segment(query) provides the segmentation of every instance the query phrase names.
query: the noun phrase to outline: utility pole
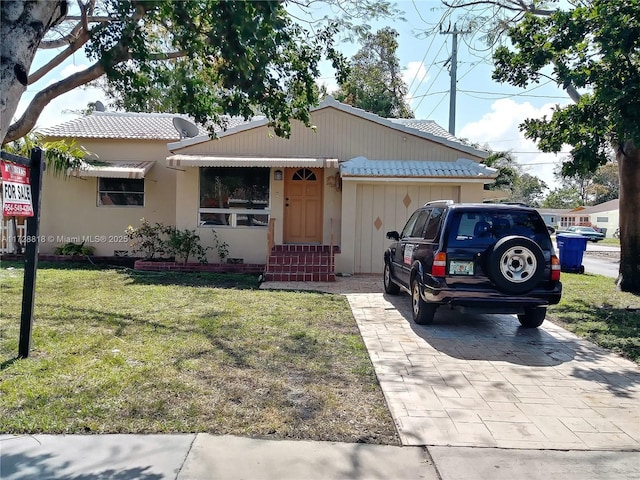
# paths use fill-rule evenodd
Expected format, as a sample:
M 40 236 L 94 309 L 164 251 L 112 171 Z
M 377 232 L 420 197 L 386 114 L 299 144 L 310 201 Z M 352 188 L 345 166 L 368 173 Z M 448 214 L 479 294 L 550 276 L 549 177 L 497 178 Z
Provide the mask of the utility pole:
M 456 110 L 456 100 L 457 78 L 457 36 L 466 32 L 458 30 L 455 24 L 452 31 L 450 25 L 446 31 L 440 31 L 441 34 L 452 34 L 452 52 L 450 57 L 445 64 L 451 61 L 450 74 L 451 79 L 450 88 L 449 122 L 449 133 L 455 136 Z

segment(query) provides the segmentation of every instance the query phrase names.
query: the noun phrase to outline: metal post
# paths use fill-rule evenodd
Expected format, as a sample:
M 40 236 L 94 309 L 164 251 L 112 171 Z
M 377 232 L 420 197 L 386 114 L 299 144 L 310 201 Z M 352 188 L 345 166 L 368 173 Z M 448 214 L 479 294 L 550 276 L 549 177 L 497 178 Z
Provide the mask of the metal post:
M 25 241 L 26 245 L 25 252 L 23 292 L 18 358 L 27 358 L 30 352 L 35 293 L 35 284 L 38 258 L 39 222 L 41 201 L 42 179 L 44 168 L 44 151 L 39 148 L 34 148 L 31 153 L 30 172 L 30 181 L 34 216 L 27 219 L 26 236 Z
M 450 89 L 449 124 L 449 133 L 455 136 L 456 112 L 456 102 L 457 80 L 457 36 L 458 32 L 454 30 L 452 38 L 451 70 L 450 75 L 451 78 Z
M 451 63 L 450 78 L 451 76 L 450 89 L 449 123 L 449 133 L 455 136 L 456 110 L 457 75 L 457 38 L 458 34 L 463 34 L 468 32 L 457 30 L 455 25 L 453 31 L 440 31 L 441 34 L 452 34 L 452 53 L 450 59 Z

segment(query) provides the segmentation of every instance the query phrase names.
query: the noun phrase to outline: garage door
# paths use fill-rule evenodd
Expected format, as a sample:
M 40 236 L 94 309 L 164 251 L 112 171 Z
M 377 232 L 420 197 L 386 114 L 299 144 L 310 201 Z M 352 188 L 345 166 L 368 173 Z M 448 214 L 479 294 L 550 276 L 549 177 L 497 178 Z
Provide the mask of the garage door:
M 415 209 L 429 201 L 444 199 L 451 199 L 458 202 L 460 198 L 460 187 L 455 185 L 446 186 L 434 185 L 378 184 L 359 184 L 356 189 L 356 209 L 355 248 L 354 269 L 355 273 L 382 273 L 383 267 L 383 254 L 390 241 L 386 237 L 386 232 L 393 230 L 400 231 L 410 215 Z

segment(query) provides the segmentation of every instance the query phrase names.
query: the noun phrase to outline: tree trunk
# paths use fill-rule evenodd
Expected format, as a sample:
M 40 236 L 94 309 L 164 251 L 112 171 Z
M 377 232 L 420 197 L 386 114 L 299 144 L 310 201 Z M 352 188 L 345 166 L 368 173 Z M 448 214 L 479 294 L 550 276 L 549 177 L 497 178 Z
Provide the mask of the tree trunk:
M 60 19 L 66 14 L 67 6 L 67 1 L 38 0 L 29 2 L 9 0 L 2 0 L 0 4 L 0 52 L 1 56 L 0 73 L 0 143 L 4 143 L 3 141 L 11 123 L 21 97 L 27 87 L 29 70 L 38 47 L 46 32 Z
M 636 148 L 632 141 L 626 141 L 623 148 L 619 149 L 616 154 L 619 168 L 620 188 L 619 193 L 620 219 L 619 217 L 621 251 L 619 277 L 616 282 L 622 291 L 640 294 L 640 149 Z

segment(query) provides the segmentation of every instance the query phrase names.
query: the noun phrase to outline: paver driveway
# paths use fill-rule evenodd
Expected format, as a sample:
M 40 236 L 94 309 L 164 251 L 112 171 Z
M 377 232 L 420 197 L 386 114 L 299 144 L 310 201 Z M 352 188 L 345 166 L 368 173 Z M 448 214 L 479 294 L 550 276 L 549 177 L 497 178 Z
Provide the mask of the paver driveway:
M 346 295 L 365 342 L 393 417 L 404 445 L 497 447 L 504 448 L 576 450 L 640 450 L 640 368 L 635 364 L 579 338 L 547 320 L 540 329 L 522 329 L 514 315 L 464 315 L 440 308 L 433 326 L 418 326 L 410 320 L 410 299 L 408 295 L 384 296 L 380 277 L 351 277 L 328 283 L 293 283 L 267 282 L 262 288 L 310 289 Z
M 522 329 L 514 315 L 465 315 L 446 309 L 439 310 L 433 325 L 419 326 L 410 321 L 410 299 L 407 295 L 389 296 L 378 293 L 352 293 L 347 296 L 404 445 L 441 445 L 540 449 L 605 450 L 640 450 L 640 370 L 637 365 L 581 339 L 548 321 L 539 329 Z

